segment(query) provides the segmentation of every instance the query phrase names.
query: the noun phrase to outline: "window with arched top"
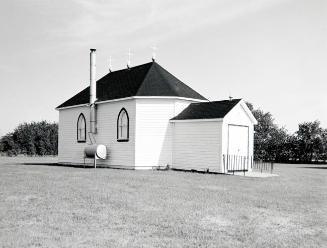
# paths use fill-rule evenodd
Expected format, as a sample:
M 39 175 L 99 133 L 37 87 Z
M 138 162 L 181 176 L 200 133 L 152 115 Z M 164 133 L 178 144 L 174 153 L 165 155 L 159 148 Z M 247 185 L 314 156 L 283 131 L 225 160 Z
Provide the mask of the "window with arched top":
M 125 108 L 122 108 L 118 115 L 117 122 L 117 141 L 122 142 L 127 142 L 129 139 L 129 119 L 128 114 Z
M 85 116 L 81 113 L 78 118 L 77 123 L 77 142 L 86 142 L 86 123 Z

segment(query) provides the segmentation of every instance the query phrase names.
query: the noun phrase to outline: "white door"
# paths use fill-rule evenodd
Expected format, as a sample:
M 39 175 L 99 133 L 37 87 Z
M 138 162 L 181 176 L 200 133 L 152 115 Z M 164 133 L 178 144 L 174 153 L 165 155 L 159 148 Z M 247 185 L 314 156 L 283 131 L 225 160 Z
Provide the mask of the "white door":
M 249 127 L 247 126 L 235 125 L 229 124 L 228 127 L 228 169 L 231 170 L 247 170 L 248 166 L 249 138 Z

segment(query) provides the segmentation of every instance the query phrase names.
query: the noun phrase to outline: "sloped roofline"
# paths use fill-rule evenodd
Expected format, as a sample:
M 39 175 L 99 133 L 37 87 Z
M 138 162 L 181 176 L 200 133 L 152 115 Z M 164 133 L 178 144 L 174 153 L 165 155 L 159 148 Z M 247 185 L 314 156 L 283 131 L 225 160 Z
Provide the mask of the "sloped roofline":
M 207 100 L 207 99 L 174 76 L 156 62 L 150 62 L 144 64 L 111 72 L 98 79 L 96 83 L 97 87 L 97 94 L 98 102 L 138 96 L 147 97 L 145 96 L 162 97 L 164 96 L 177 98 L 180 97 L 190 98 L 200 100 Z M 55 108 L 59 109 L 89 103 L 89 86 L 88 86 Z
M 246 103 L 242 98 L 241 101 L 236 105 L 240 104 L 243 109 L 246 113 L 251 121 L 254 125 L 257 125 L 258 123 L 256 119 L 249 108 L 248 107 Z
M 193 103 L 191 104 L 181 112 L 170 120 L 176 121 L 183 120 L 190 120 L 195 119 L 193 120 L 202 119 L 204 120 L 209 119 L 219 119 L 223 118 L 229 113 L 232 108 L 239 103 L 241 99 L 233 99 L 233 100 L 211 101 L 200 103 Z
M 230 110 L 229 108 L 227 112 L 221 112 L 219 111 L 210 115 L 204 114 L 202 113 L 204 112 L 199 112 L 199 110 L 197 106 L 200 106 L 203 104 L 199 103 L 195 103 L 191 104 L 186 108 L 179 114 L 171 119 L 170 118 L 170 122 L 189 122 L 212 121 L 222 121 L 236 106 L 240 105 L 252 123 L 255 125 L 257 124 L 257 121 L 243 99 L 233 99 L 234 100 L 231 100 Z M 209 109 L 210 112 L 210 103 L 215 104 L 220 104 L 218 103 L 224 104 L 229 103 L 229 100 L 224 100 L 222 101 L 218 101 L 208 102 L 208 106 L 204 105 L 206 104 L 205 102 L 203 106 L 204 106 Z M 201 109 L 201 108 L 199 109 L 205 112 L 205 109 Z M 211 110 L 215 111 L 215 107 L 214 109 L 211 109 Z M 233 106 L 233 102 L 235 103 Z

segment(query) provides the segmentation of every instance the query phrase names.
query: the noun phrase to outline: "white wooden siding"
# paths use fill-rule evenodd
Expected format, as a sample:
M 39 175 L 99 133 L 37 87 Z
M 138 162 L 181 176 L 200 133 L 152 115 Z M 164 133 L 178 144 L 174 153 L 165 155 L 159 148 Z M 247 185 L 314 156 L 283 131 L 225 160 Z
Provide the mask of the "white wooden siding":
M 85 107 L 77 107 L 75 108 L 65 109 L 59 111 L 59 121 L 58 144 L 58 159 L 59 163 L 83 163 L 84 152 L 84 148 L 86 145 L 86 143 L 77 143 L 77 121 L 80 114 L 83 113 L 85 117 L 86 121 L 86 133 L 90 132 L 89 131 L 89 108 Z M 89 140 L 87 135 L 87 141 Z
M 134 168 L 135 154 L 135 100 L 125 100 L 123 101 L 107 103 L 97 105 L 97 127 L 98 133 L 94 136 L 97 143 L 106 145 L 108 150 L 108 159 L 103 161 L 98 160 L 98 164 L 103 164 L 111 166 Z M 80 113 L 83 113 L 86 119 L 87 133 L 89 132 L 89 107 L 75 107 L 77 108 L 64 109 L 59 111 L 59 159 L 59 163 L 84 163 L 84 149 L 87 143 L 78 143 L 76 137 L 76 131 L 77 119 Z M 117 142 L 117 119 L 119 112 L 123 107 L 127 110 L 129 117 L 129 142 Z M 91 160 L 87 158 L 86 162 L 91 162 Z M 87 136 L 87 142 L 90 142 L 88 135 Z
M 160 166 L 172 165 L 172 124 L 168 121 L 178 114 L 188 106 L 193 101 L 187 100 L 165 99 L 137 99 L 136 106 L 136 136 L 135 165 L 137 169 L 145 169 Z
M 221 171 L 223 141 L 222 126 L 222 122 L 217 121 L 201 122 L 170 123 L 169 120 L 178 114 L 194 101 L 178 99 L 154 99 L 132 99 L 103 103 L 97 105 L 97 127 L 98 133 L 94 136 L 98 144 L 104 144 L 108 150 L 108 159 L 101 161 L 99 159 L 98 164 L 117 167 L 143 169 L 147 169 L 159 166 L 173 165 L 174 168 L 193 169 L 198 169 L 203 170 L 208 168 L 212 171 Z M 87 143 L 78 143 L 76 137 L 76 131 L 77 119 L 80 113 L 83 113 L 86 119 L 87 132 L 89 132 L 89 108 L 84 106 L 73 108 L 59 110 L 59 163 L 84 163 L 84 149 Z M 123 107 L 127 110 L 129 118 L 129 142 L 117 142 L 117 119 L 119 112 Z M 239 122 L 237 114 L 229 116 L 229 120 Z M 87 142 L 90 143 L 89 138 L 87 134 Z M 86 162 L 93 162 L 89 158 Z
M 99 164 L 105 164 L 110 166 L 134 168 L 135 154 L 135 100 L 122 100 L 124 101 L 110 102 L 106 103 L 97 105 L 97 109 L 98 131 L 95 137 L 98 144 L 103 144 L 107 147 L 108 151 L 108 159 L 103 161 L 99 160 Z M 117 142 L 117 120 L 119 112 L 123 108 L 125 108 L 128 114 L 129 120 L 129 142 Z
M 174 127 L 173 153 L 173 168 L 182 169 L 187 169 L 204 170 L 208 169 L 211 171 L 216 171 L 220 172 L 221 168 L 221 138 L 222 122 L 216 121 L 205 121 L 203 122 L 177 122 L 173 123 Z

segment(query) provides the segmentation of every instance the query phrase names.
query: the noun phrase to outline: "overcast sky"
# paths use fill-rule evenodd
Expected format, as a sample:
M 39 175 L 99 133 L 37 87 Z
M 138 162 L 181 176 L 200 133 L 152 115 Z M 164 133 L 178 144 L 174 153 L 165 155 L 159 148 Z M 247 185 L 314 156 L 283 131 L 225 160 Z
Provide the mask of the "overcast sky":
M 0 66 L 0 109 L 1 115 L 0 136 L 14 129 L 18 123 L 41 120 L 58 121 L 58 113 L 54 108 L 87 86 L 89 79 L 89 48 L 97 48 L 97 79 L 108 73 L 108 59 L 112 56 L 113 70 L 125 68 L 128 48 L 132 50 L 132 66 L 148 62 L 151 58 L 151 46 L 157 45 L 157 62 L 184 82 L 210 100 L 220 100 L 228 98 L 229 94 L 236 98 L 243 98 L 264 110 L 272 113 L 277 123 L 291 131 L 295 131 L 299 122 L 319 119 L 327 129 L 327 1 L 323 0 L 209 0 L 205 1 L 175 0 L 92 1 L 86 0 L 1 0 L 0 17 L 0 49 L 1 53 Z

